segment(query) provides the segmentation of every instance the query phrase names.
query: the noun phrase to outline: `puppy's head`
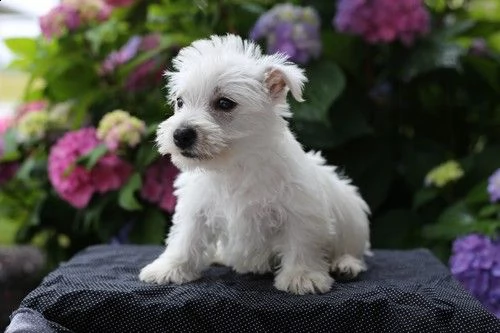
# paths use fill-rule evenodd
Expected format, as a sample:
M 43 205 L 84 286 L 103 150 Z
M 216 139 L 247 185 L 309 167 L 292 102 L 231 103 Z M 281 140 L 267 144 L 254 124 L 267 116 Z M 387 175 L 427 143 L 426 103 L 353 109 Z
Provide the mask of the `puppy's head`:
M 287 92 L 290 91 L 296 100 L 302 101 L 302 89 L 307 80 L 302 69 L 287 61 L 285 55 L 262 55 L 260 48 L 250 41 L 245 41 L 236 35 L 213 36 L 209 39 L 199 40 L 182 49 L 173 61 L 173 71 L 167 71 L 169 98 L 175 111 L 173 115 L 158 126 L 157 143 L 161 154 L 171 154 L 173 163 L 183 170 L 198 167 L 220 167 L 227 163 L 228 159 L 247 154 L 261 143 L 268 141 L 271 137 L 282 134 L 283 122 L 281 117 L 290 115 L 286 101 Z

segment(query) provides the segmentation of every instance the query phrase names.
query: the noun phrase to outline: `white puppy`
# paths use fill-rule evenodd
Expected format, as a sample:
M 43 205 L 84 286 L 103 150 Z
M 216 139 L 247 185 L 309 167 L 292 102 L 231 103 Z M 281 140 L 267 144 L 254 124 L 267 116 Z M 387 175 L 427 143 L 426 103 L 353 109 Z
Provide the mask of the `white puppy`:
M 199 40 L 182 49 L 173 62 L 174 71 L 165 73 L 168 78 L 169 98 L 175 107 L 175 113 L 158 127 L 157 143 L 161 154 L 171 154 L 172 162 L 182 170 L 175 184 L 178 201 L 165 251 L 153 262 L 141 270 L 140 279 L 145 282 L 182 284 L 199 278 L 201 272 L 216 260 L 230 266 L 238 273 L 263 273 L 276 269 L 274 285 L 277 289 L 299 294 L 329 291 L 333 281 L 330 270 L 353 278 L 366 268 L 362 257 L 369 246 L 368 207 L 349 180 L 337 175 L 334 167 L 327 166 L 319 153 L 306 153 L 293 136 L 284 117 L 290 116 L 286 98 L 288 90 L 296 100 L 302 101 L 302 89 L 307 80 L 303 71 L 280 55 L 262 55 L 259 46 L 233 35 L 214 36 L 206 40 Z

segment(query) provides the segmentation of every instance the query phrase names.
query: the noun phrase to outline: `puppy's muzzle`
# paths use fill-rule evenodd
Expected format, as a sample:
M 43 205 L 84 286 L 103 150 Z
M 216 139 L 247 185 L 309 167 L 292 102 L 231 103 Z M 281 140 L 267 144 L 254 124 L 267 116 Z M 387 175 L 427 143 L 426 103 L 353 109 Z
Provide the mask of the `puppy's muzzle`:
M 179 149 L 184 150 L 192 148 L 196 141 L 197 137 L 197 135 L 196 130 L 191 127 L 183 127 L 176 129 L 173 134 L 174 143 Z

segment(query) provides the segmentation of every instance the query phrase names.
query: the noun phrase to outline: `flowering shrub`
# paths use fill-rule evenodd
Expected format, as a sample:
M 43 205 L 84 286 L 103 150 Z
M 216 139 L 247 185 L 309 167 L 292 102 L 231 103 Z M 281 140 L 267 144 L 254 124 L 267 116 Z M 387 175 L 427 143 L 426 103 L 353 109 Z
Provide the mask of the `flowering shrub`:
M 493 313 L 500 318 L 500 242 L 497 240 L 493 240 L 485 236 L 476 234 L 472 234 L 456 239 L 453 244 L 453 252 L 450 261 L 451 272 L 458 281 L 477 298 Z
M 260 17 L 253 28 L 250 33 L 250 38 L 254 40 L 264 37 L 267 39 L 267 53 L 273 53 L 280 52 L 288 55 L 291 60 L 301 64 L 306 64 L 310 58 L 318 58 L 321 52 L 320 27 L 320 19 L 315 9 L 311 7 L 300 7 L 287 4 L 280 4 L 264 14 Z
M 416 37 L 426 35 L 430 30 L 429 13 L 424 4 L 424 0 L 402 0 L 398 1 L 388 0 L 340 0 L 338 3 L 337 13 L 333 21 L 335 26 L 339 31 L 346 32 L 362 36 L 368 43 L 388 43 L 398 40 L 409 46 L 413 44 Z
M 492 8 L 499 5 L 496 0 L 466 1 L 377 0 L 297 1 L 288 3 L 270 0 L 239 1 L 129 0 L 65 0 L 40 19 L 42 36 L 35 39 L 13 38 L 5 42 L 18 57 L 10 66 L 30 72 L 32 79 L 25 92 L 25 104 L 20 105 L 13 119 L 0 121 L 1 148 L 0 152 L 1 216 L 13 214 L 19 222 L 17 241 L 34 241 L 45 247 L 57 262 L 90 243 L 108 242 L 160 243 L 167 231 L 175 203 L 172 190 L 177 171 L 167 157 L 159 157 L 153 144 L 155 128 L 173 112 L 165 101 L 163 74 L 180 48 L 199 38 L 231 32 L 257 40 L 267 53 L 280 52 L 303 65 L 309 80 L 304 92 L 305 103 L 291 102 L 294 115 L 290 125 L 305 148 L 321 150 L 327 159 L 351 176 L 372 209 L 373 247 L 429 247 L 444 260 L 449 259 L 452 241 L 469 233 L 494 237 L 500 228 L 499 179 L 500 158 L 499 111 L 500 36 L 497 31 L 500 18 Z

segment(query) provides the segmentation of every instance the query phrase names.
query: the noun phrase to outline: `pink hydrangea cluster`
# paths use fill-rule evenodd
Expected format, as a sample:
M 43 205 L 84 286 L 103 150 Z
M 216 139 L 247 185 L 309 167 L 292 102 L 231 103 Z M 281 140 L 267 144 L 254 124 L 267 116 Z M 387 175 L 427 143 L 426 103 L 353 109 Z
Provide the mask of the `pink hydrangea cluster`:
M 87 0 L 83 1 L 79 0 L 64 0 L 63 2 L 52 9 L 45 15 L 40 18 L 40 25 L 42 33 L 47 39 L 56 38 L 62 36 L 65 32 L 77 30 L 81 25 L 96 21 L 103 21 L 107 19 L 111 13 L 111 8 L 107 3 L 102 0 Z
M 338 0 L 337 13 L 333 20 L 334 26 L 340 31 L 362 36 L 368 43 L 389 43 L 399 40 L 404 44 L 408 46 L 412 45 L 416 37 L 425 35 L 429 32 L 430 16 L 422 0 Z
M 67 133 L 57 141 L 50 151 L 48 163 L 48 170 L 50 182 L 61 197 L 72 205 L 77 208 L 83 208 L 87 206 L 92 196 L 95 192 L 102 193 L 118 189 L 127 181 L 133 171 L 131 165 L 114 154 L 108 153 L 102 157 L 90 171 L 84 167 L 76 164 L 78 158 L 88 153 L 101 143 L 96 136 L 96 129 L 91 127 Z
M 160 208 L 171 213 L 174 211 L 176 203 L 176 198 L 173 193 L 174 189 L 173 184 L 175 179 L 179 172 L 177 168 L 172 164 L 168 157 L 162 157 L 147 168 L 143 181 L 143 186 L 141 190 L 141 197 L 147 201 L 158 204 Z
M 124 7 L 129 6 L 135 2 L 135 0 L 105 0 L 108 5 L 114 7 Z

